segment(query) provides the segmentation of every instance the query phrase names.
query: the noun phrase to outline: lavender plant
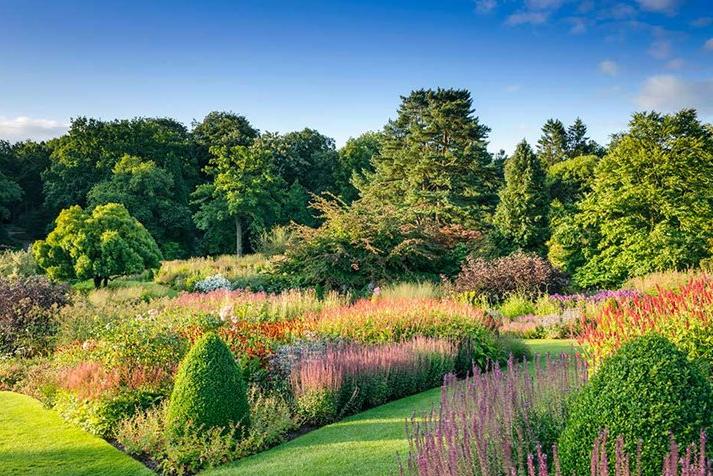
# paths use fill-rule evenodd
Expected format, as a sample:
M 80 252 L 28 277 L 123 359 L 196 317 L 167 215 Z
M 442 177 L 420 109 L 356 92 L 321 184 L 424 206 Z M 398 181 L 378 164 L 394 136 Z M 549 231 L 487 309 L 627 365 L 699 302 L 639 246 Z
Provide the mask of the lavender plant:
M 525 475 L 534 463 L 533 453 L 538 454 L 538 460 L 544 462 L 548 456 L 540 448 L 550 448 L 565 424 L 567 396 L 587 381 L 586 365 L 577 358 L 563 355 L 559 359 L 537 358 L 531 372 L 527 363 L 516 364 L 511 358 L 505 370 L 495 366 L 489 373 L 473 368 L 473 375 L 460 382 L 452 374 L 446 378 L 442 390 L 440 408 L 420 420 L 413 418 L 406 424 L 411 448 L 402 473 L 425 475 L 483 476 L 488 475 Z

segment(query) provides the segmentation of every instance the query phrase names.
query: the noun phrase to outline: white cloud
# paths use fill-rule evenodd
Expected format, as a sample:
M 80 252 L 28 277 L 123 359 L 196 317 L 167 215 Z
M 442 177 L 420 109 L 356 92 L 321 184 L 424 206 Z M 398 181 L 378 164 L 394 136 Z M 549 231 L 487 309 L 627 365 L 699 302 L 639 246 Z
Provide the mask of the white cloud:
M 562 4 L 564 0 L 526 0 L 525 2 L 528 9 L 531 10 L 551 10 L 559 8 Z
M 480 13 L 488 13 L 495 9 L 497 5 L 497 0 L 475 0 L 476 11 Z
M 643 108 L 669 112 L 688 107 L 696 108 L 702 114 L 713 114 L 713 78 L 707 80 L 697 81 L 686 80 L 672 75 L 658 75 L 650 77 L 646 80 L 637 99 L 638 105 Z
M 619 20 L 627 20 L 636 17 L 637 13 L 636 9 L 630 5 L 622 3 L 617 3 L 617 4 L 599 9 L 595 13 L 597 18 L 601 20 L 606 20 L 610 19 Z
M 505 87 L 505 91 L 509 93 L 513 93 L 517 92 L 521 90 L 521 85 L 519 84 L 510 84 Z
M 684 60 L 680 58 L 675 58 L 665 64 L 667 65 L 665 65 L 667 69 L 677 70 L 682 68 L 685 64 Z
M 713 24 L 713 17 L 701 17 L 696 19 L 691 22 L 691 25 L 695 27 L 700 28 L 709 26 Z
M 600 72 L 608 76 L 615 76 L 618 72 L 618 65 L 615 61 L 606 59 L 600 62 L 599 67 Z
M 704 47 L 706 50 L 713 51 L 713 38 L 709 38 L 704 44 Z
M 667 40 L 659 39 L 661 40 L 655 40 L 651 45 L 648 51 L 651 56 L 657 59 L 665 59 L 671 56 L 672 50 L 671 42 Z
M 506 24 L 510 26 L 515 26 L 525 24 L 541 24 L 546 22 L 548 18 L 547 14 L 543 12 L 536 12 L 527 11 L 523 12 L 519 12 L 511 14 L 506 20 Z
M 0 139 L 8 140 L 12 142 L 29 139 L 44 140 L 58 136 L 67 131 L 68 125 L 54 120 L 33 118 L 22 116 L 14 118 L 9 118 L 0 116 Z
M 587 32 L 587 24 L 585 20 L 581 18 L 575 17 L 568 20 L 571 24 L 570 33 L 573 34 L 581 34 Z
M 678 6 L 680 0 L 636 0 L 642 9 L 650 11 L 659 12 L 674 13 Z

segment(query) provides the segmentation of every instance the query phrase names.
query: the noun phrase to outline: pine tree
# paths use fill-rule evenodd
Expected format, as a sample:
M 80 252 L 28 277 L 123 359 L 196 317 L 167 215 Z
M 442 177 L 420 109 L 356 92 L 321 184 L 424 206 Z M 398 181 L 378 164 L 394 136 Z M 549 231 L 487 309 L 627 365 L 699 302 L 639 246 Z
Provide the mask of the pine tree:
M 549 200 L 546 185 L 546 174 L 541 161 L 536 156 L 527 142 L 523 140 L 517 147 L 514 153 L 508 160 L 505 166 L 505 184 L 500 193 L 500 199 L 495 216 L 495 225 L 502 236 L 516 249 L 542 253 L 548 236 L 548 225 L 547 221 Z
M 393 205 L 417 224 L 421 219 L 450 224 L 479 225 L 492 212 L 497 200 L 497 172 L 490 153 L 486 150 L 488 129 L 473 114 L 471 95 L 467 90 L 439 89 L 414 91 L 402 100 L 397 119 L 389 122 L 385 129 L 380 151 L 373 159 L 375 170 L 357 184 L 362 196 Z
M 549 119 L 542 128 L 542 135 L 538 142 L 537 153 L 538 156 L 545 166 L 550 166 L 567 158 L 567 132 L 561 120 Z
M 570 158 L 590 154 L 589 139 L 586 135 L 587 133 L 587 127 L 578 116 L 575 121 L 567 130 L 567 153 Z

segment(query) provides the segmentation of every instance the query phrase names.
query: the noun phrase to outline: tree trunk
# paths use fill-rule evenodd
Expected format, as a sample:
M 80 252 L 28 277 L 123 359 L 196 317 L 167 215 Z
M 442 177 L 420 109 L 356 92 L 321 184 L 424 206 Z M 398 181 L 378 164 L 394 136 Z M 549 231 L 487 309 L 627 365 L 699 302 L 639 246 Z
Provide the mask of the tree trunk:
M 103 280 L 103 287 L 108 287 L 108 283 L 109 279 L 108 277 L 104 277 Z
M 94 276 L 93 278 L 93 282 L 95 287 L 95 289 L 99 289 L 101 287 L 102 279 L 102 278 L 98 276 Z
M 236 216 L 235 220 L 236 230 L 236 254 L 239 258 L 242 256 L 242 225 L 240 218 Z

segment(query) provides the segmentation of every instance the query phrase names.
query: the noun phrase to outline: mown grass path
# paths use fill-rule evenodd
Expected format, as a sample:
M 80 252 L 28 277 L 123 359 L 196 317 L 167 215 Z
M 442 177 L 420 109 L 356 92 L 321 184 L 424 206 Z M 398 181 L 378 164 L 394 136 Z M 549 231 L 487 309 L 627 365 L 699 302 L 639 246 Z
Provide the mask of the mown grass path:
M 0 392 L 0 475 L 63 476 L 82 476 L 87 475 L 118 476 L 149 475 L 153 473 L 140 463 L 121 452 L 102 439 L 91 435 L 77 427 L 66 422 L 55 412 L 45 409 L 38 401 L 26 396 L 10 392 Z
M 436 388 L 410 397 L 404 398 L 353 416 L 334 424 L 313 431 L 268 451 L 241 460 L 233 464 L 204 472 L 203 475 L 219 476 L 259 475 L 263 476 L 294 475 L 385 475 L 398 473 L 397 453 L 403 456 L 409 451 L 405 433 L 405 420 L 413 415 L 429 411 L 439 401 L 440 389 Z M 576 342 L 569 340 L 528 340 L 527 343 L 534 353 L 551 353 L 574 352 Z

